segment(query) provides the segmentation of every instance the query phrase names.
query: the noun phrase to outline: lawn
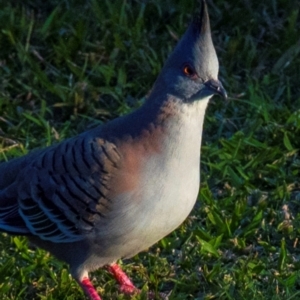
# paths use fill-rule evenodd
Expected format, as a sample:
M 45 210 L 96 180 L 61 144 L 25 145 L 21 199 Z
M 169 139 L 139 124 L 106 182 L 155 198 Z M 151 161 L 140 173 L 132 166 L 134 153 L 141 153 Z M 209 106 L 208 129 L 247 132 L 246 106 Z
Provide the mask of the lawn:
M 300 299 L 300 182 L 299 178 L 300 118 L 300 8 L 297 0 L 239 1 L 208 0 L 213 36 L 220 63 L 220 77 L 229 95 L 228 102 L 215 96 L 210 102 L 204 126 L 201 168 L 201 187 L 198 200 L 192 213 L 182 226 L 148 250 L 121 264 L 139 288 L 170 293 L 169 299 Z M 45 147 L 124 114 L 140 106 L 169 54 L 189 23 L 197 1 L 185 0 L 132 0 L 46 1 L 22 0 L 0 1 L 0 161 L 20 156 L 37 147 Z M 0 298 L 4 300 L 59 299 L 77 300 L 84 299 L 83 292 L 69 274 L 68 266 L 57 260 L 44 251 L 28 244 L 25 238 L 1 234 L 0 239 Z M 130 299 L 119 293 L 114 279 L 104 270 L 98 270 L 90 275 L 104 299 Z M 132 299 L 146 299 L 143 295 Z

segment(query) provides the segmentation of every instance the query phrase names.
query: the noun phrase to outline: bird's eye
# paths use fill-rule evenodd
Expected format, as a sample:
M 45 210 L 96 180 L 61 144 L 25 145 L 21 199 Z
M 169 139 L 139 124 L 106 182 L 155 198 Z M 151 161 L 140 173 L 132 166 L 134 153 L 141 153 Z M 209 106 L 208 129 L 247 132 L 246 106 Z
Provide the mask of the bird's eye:
M 197 75 L 194 69 L 191 65 L 187 64 L 186 64 L 183 66 L 183 70 L 182 68 L 184 75 L 185 75 L 189 77 L 196 77 Z

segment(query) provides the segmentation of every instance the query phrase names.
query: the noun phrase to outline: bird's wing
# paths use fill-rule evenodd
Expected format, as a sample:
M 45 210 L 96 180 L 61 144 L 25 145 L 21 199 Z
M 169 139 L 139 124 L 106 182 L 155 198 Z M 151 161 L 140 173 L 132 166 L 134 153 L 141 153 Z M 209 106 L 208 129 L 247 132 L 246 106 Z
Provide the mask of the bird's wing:
M 19 171 L 16 180 L 4 189 L 0 190 L 0 229 L 11 233 L 36 235 L 42 239 L 54 242 L 71 242 L 83 239 L 84 235 L 92 232 L 96 222 L 105 217 L 110 210 L 111 199 L 108 198 L 110 180 L 114 173 L 119 168 L 120 155 L 114 144 L 100 139 L 94 138 L 88 134 L 84 134 L 75 138 L 67 140 L 45 151 L 38 152 L 36 156 L 32 156 L 30 161 Z M 9 171 L 9 161 L 5 168 Z

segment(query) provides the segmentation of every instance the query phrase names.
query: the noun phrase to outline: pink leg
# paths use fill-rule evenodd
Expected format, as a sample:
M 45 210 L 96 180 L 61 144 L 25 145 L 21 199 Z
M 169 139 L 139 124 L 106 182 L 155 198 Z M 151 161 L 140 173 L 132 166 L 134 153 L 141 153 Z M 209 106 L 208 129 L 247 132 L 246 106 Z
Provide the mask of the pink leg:
M 108 266 L 108 271 L 114 276 L 116 280 L 120 285 L 120 291 L 125 294 L 130 294 L 139 293 L 139 290 L 137 289 L 129 278 L 121 268 L 120 266 L 115 263 L 112 264 Z
M 86 294 L 90 299 L 91 300 L 101 300 L 101 299 L 91 282 L 88 277 L 84 277 L 80 283 L 80 284 L 82 288 Z

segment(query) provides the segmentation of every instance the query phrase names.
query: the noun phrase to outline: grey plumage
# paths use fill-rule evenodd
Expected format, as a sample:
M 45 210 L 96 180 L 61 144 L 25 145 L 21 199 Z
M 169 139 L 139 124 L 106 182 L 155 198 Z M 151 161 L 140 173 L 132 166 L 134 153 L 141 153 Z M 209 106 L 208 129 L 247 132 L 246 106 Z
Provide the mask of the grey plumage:
M 73 276 L 81 283 L 90 270 L 115 262 L 119 258 L 132 256 L 148 247 L 172 231 L 184 221 L 196 201 L 199 185 L 200 144 L 205 111 L 209 98 L 214 94 L 227 95 L 218 79 L 218 61 L 212 42 L 206 5 L 204 1 L 201 16 L 196 17 L 166 63 L 147 100 L 141 108 L 130 114 L 48 148 L 42 149 L 0 165 L 0 229 L 13 234 L 27 235 L 35 243 L 70 264 Z

